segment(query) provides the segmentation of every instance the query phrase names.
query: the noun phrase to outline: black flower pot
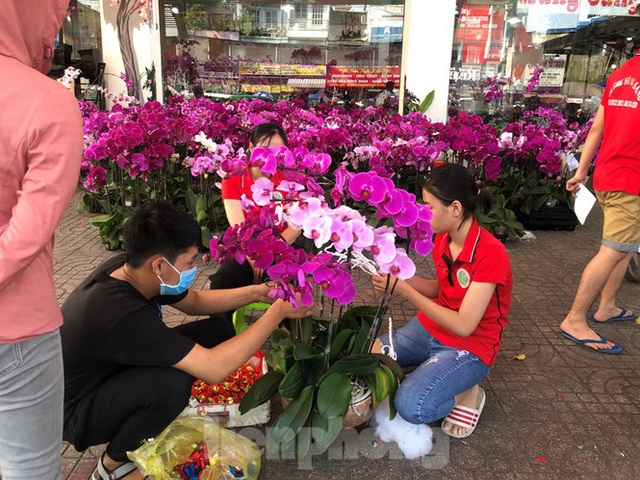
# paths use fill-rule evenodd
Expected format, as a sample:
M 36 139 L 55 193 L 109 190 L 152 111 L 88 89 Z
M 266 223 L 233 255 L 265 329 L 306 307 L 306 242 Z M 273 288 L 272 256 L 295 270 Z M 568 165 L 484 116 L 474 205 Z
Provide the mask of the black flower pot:
M 573 210 L 566 206 L 557 205 L 552 207 L 544 205 L 537 210 L 528 215 L 522 212 L 517 212 L 517 218 L 528 230 L 559 230 L 574 231 L 578 221 Z

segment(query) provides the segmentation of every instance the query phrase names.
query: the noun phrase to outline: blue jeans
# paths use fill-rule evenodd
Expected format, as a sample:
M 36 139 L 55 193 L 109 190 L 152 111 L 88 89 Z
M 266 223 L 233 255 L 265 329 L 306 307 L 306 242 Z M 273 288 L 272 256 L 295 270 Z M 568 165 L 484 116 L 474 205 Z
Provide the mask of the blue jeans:
M 416 370 L 410 373 L 400 385 L 395 398 L 396 409 L 403 419 L 414 424 L 430 423 L 447 416 L 455 405 L 455 396 L 477 385 L 488 373 L 490 368 L 474 355 L 466 351 L 446 346 L 434 338 L 421 324 L 416 316 L 400 329 L 393 331 L 393 344 L 397 357 L 397 362 L 402 366 L 419 366 Z M 385 334 L 378 338 L 383 345 L 389 345 L 389 337 Z
M 55 480 L 61 478 L 61 454 L 60 449 L 62 434 L 63 393 L 64 388 L 61 344 L 59 330 L 19 343 L 0 344 L 0 476 L 4 480 L 31 479 Z

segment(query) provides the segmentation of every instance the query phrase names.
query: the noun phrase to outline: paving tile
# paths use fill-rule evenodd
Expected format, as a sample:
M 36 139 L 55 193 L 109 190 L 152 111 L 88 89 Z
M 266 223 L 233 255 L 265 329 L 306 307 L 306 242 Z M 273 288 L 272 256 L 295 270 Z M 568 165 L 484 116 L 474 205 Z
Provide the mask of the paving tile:
M 371 480 L 395 478 L 482 479 L 507 479 L 640 478 L 640 465 L 638 461 L 640 417 L 640 326 L 632 322 L 597 325 L 596 331 L 626 348 L 622 355 L 603 355 L 592 352 L 565 339 L 559 334 L 559 324 L 570 307 L 583 269 L 598 249 L 602 220 L 601 212 L 595 208 L 585 225 L 572 232 L 535 231 L 536 239 L 528 241 L 508 240 L 507 245 L 513 267 L 514 283 L 509 325 L 504 333 L 503 346 L 489 375 L 482 384 L 487 392 L 487 403 L 476 433 L 464 440 L 449 439 L 435 428 L 436 445 L 431 455 L 419 460 L 400 459 L 398 451 L 388 446 L 376 451 L 369 438 L 362 437 L 362 450 L 354 457 L 326 454 L 312 457 L 311 463 L 263 457 L 261 479 L 367 478 Z M 117 252 L 108 252 L 103 247 L 94 228 L 90 226 L 90 214 L 77 214 L 78 193 L 64 217 L 57 232 L 54 269 L 58 297 L 61 303 L 94 267 Z M 87 479 L 105 446 L 93 447 L 85 452 L 77 452 L 70 445 L 62 444 L 63 479 Z M 625 281 L 619 293 L 619 305 L 640 312 L 640 285 Z M 415 315 L 414 309 L 405 301 L 394 297 L 389 310 L 394 328 L 398 328 Z M 372 303 L 376 299 L 367 276 L 360 273 L 355 279 L 359 289 L 357 300 L 363 303 Z M 209 276 L 217 267 L 199 262 L 199 273 L 195 285 L 206 288 Z M 165 321 L 171 325 L 179 325 L 192 319 L 170 308 L 165 308 Z M 420 274 L 433 276 L 432 259 L 413 256 Z M 514 360 L 513 355 L 526 353 L 525 361 Z M 275 401 L 272 418 L 281 410 Z M 385 320 L 380 331 L 386 332 L 388 327 Z

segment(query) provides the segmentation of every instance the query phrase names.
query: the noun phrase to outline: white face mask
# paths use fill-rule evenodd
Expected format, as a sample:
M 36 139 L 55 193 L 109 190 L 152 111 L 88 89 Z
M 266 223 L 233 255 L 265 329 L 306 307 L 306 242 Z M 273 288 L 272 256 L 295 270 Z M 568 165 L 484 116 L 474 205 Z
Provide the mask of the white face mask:
M 187 291 L 194 281 L 197 274 L 197 266 L 195 266 L 190 269 L 181 272 L 165 258 L 162 259 L 181 276 L 178 283 L 174 285 L 167 285 L 159 275 L 157 275 L 160 281 L 160 295 L 179 295 Z

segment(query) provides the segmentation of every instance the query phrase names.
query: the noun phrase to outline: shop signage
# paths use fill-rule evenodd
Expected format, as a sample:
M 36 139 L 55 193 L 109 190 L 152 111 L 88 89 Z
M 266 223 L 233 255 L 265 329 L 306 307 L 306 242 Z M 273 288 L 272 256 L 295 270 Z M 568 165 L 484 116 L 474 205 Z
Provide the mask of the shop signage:
M 399 86 L 400 74 L 400 66 L 376 67 L 352 67 L 328 66 L 327 87 L 349 88 L 353 87 L 372 88 L 380 88 L 384 87 L 388 81 L 392 81 Z
M 589 16 L 634 16 L 640 14 L 640 0 L 583 0 L 583 2 L 587 4 L 589 8 Z
M 289 93 L 293 93 L 294 89 L 288 86 L 284 85 L 261 85 L 245 84 L 241 84 L 240 86 L 242 93 L 255 93 L 264 92 L 274 94 Z
M 464 44 L 462 58 L 462 63 L 499 63 L 502 59 L 502 46 L 505 18 L 505 12 L 494 12 L 491 6 L 469 6 L 465 4 L 461 9 L 455 32 L 455 39 Z
M 588 9 L 588 16 L 631 16 L 640 14 L 640 0 L 518 0 L 518 12 L 523 13 L 530 7 L 542 7 L 554 13 L 576 13 L 580 10 Z
M 276 76 L 284 76 L 288 77 L 297 76 L 326 76 L 327 69 L 326 65 L 310 65 L 288 64 L 262 63 L 252 63 L 240 66 L 239 71 L 240 75 L 252 76 L 253 75 L 267 76 L 271 75 Z
M 490 6 L 474 6 L 470 7 L 465 5 L 461 9 L 455 34 L 455 38 L 466 42 L 485 43 L 488 37 L 490 22 Z
M 450 72 L 450 80 L 455 82 L 462 81 L 460 82 L 478 81 L 482 78 L 482 65 L 466 65 L 461 68 L 455 67 L 451 67 Z
M 540 66 L 545 70 L 540 74 L 538 86 L 545 88 L 562 88 L 564 81 L 565 68 L 567 59 L 567 55 L 559 55 L 545 54 L 542 62 Z
M 518 4 L 524 6 L 531 6 L 536 5 L 554 7 L 554 9 L 559 6 L 566 10 L 567 13 L 576 13 L 580 7 L 580 0 L 519 0 Z
M 381 26 L 377 27 L 372 27 L 371 32 L 371 43 L 386 43 L 401 42 L 403 37 L 403 30 L 401 26 Z

